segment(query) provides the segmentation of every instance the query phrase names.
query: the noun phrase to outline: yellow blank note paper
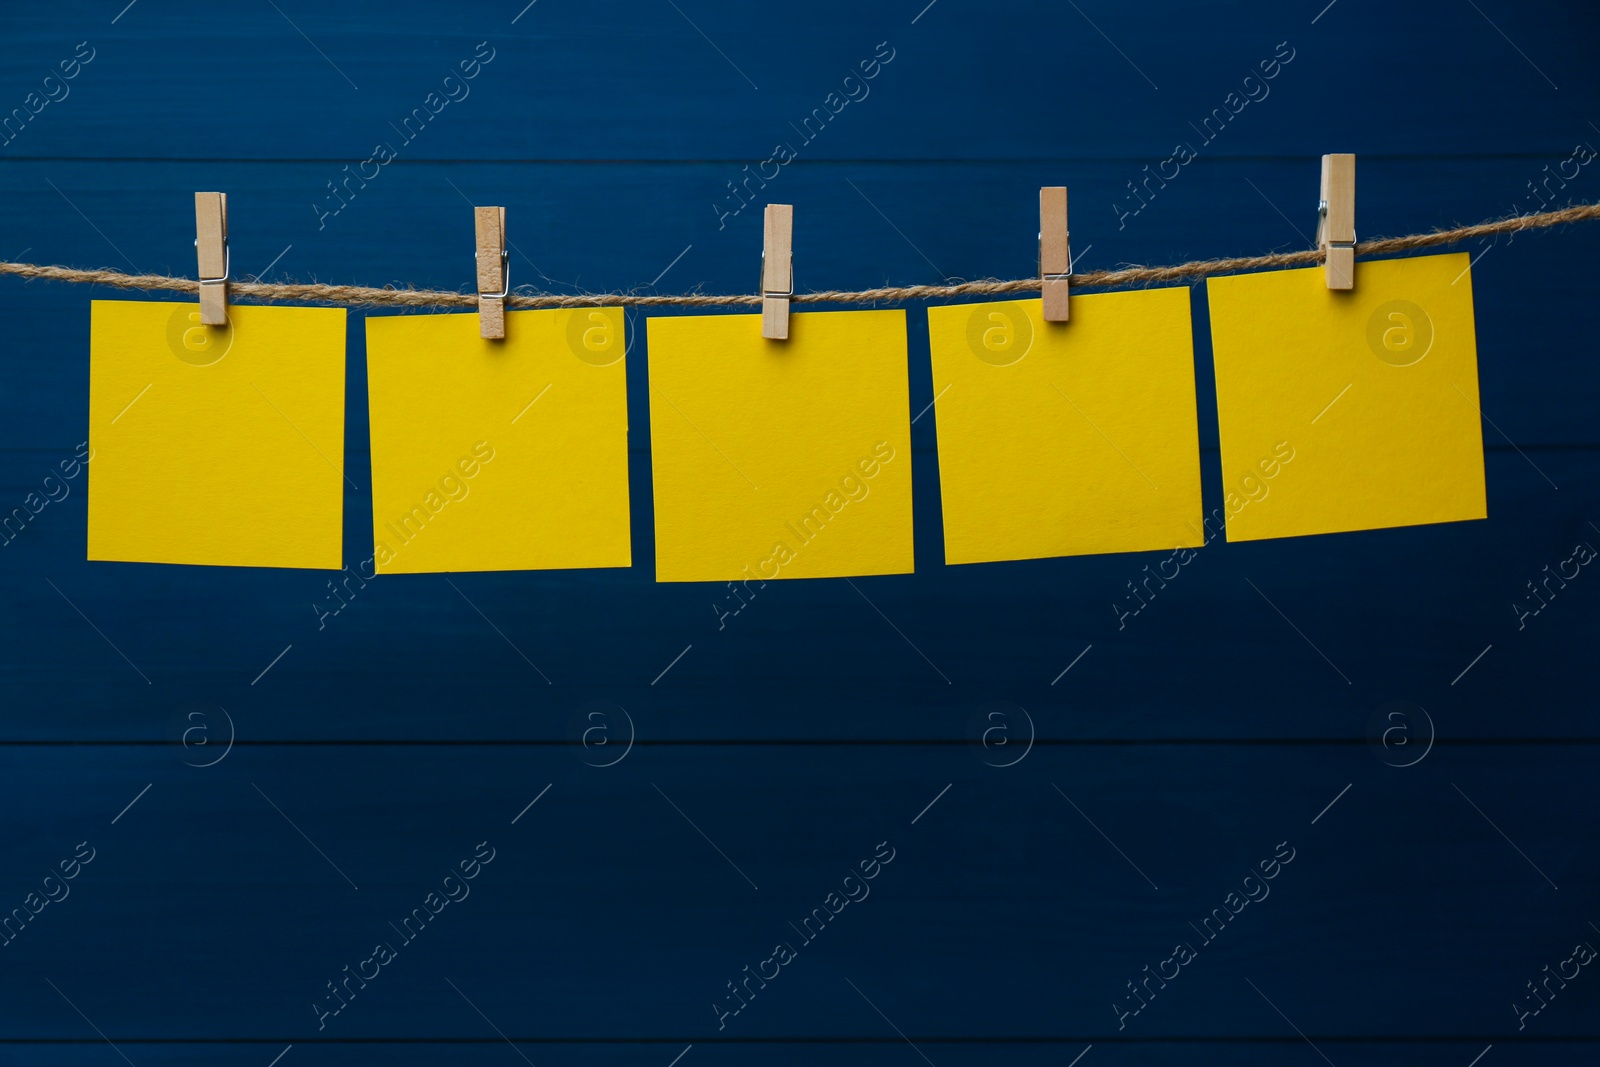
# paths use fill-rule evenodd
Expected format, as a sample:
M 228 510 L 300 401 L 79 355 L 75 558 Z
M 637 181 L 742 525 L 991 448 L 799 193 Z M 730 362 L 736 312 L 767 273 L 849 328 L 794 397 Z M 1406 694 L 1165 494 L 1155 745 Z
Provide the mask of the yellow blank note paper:
M 1069 323 L 1045 323 L 1038 300 L 929 308 L 929 323 L 947 563 L 951 564 L 1199 546 L 1203 544 L 1196 409 L 1188 289 L 1159 289 L 1072 297 Z
M 1329 291 L 1322 267 L 1208 279 L 1208 290 L 1215 365 L 1228 540 L 1237 541 L 1486 518 L 1486 504 L 1469 257 L 1467 253 L 1357 263 L 1353 291 Z
M 712 581 L 907 573 L 913 570 L 912 488 L 905 318 L 902 310 L 794 314 L 788 341 L 763 340 L 759 314 L 649 319 L 650 391 L 658 581 Z
M 227 326 L 202 327 L 198 304 L 96 300 L 91 309 L 90 444 L 92 450 L 88 512 L 89 560 L 335 569 L 340 567 L 343 477 L 345 313 L 343 309 L 229 306 Z
M 620 307 L 507 312 L 505 340 L 481 340 L 476 313 L 370 318 L 367 324 L 376 570 L 381 573 L 628 567 L 630 560 L 624 312 Z

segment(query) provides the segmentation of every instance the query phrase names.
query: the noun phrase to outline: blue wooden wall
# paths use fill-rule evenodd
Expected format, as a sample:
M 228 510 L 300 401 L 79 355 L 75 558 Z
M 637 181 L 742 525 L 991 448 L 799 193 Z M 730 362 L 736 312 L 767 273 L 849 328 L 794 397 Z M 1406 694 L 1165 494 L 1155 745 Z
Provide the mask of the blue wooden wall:
M 1600 537 L 1598 228 L 1472 245 L 1490 518 L 1480 522 L 1204 548 L 1134 617 L 1113 609 L 1168 553 L 944 567 L 933 417 L 915 423 L 917 574 L 773 584 L 719 625 L 722 586 L 654 584 L 643 318 L 629 314 L 635 565 L 631 570 L 384 577 L 318 624 L 329 573 L 85 563 L 86 476 L 45 483 L 86 437 L 89 299 L 115 292 L 0 278 L 0 511 L 46 489 L 54 497 L 0 553 L 0 910 L 22 909 L 0 951 L 0 1060 L 31 1064 L 682 1064 L 1441 1064 L 1592 1064 L 1600 1047 L 1600 977 L 1574 946 L 1600 943 L 1594 662 L 1600 583 L 1585 567 L 1534 615 L 1528 587 Z M 0 14 L 0 115 L 22 107 L 0 146 L 0 258 L 193 276 L 193 190 L 228 191 L 235 276 L 459 288 L 472 283 L 469 202 L 508 206 L 514 283 L 541 290 L 748 291 L 756 284 L 761 201 L 796 204 L 796 270 L 802 290 L 1033 272 L 1039 185 L 1070 185 L 1074 247 L 1085 269 L 1307 247 L 1321 152 L 1358 153 L 1358 232 L 1389 236 L 1600 196 L 1600 168 L 1572 163 L 1576 146 L 1600 144 L 1599 16 L 1591 5 L 1528 0 L 979 3 L 966 0 L 741 4 L 713 1 L 428 3 L 9 3 Z M 345 557 L 365 560 L 371 543 L 362 313 L 350 316 Z M 1221 505 L 1205 300 L 1193 291 L 1207 509 Z M 910 307 L 912 412 L 932 401 L 923 313 Z M 748 209 L 729 193 L 783 142 L 798 150 Z M 1181 142 L 1199 155 L 1142 201 L 1128 191 Z M 1233 91 L 1255 97 L 1206 142 L 1196 129 Z M 397 150 L 376 176 L 329 193 L 383 142 Z M 855 97 L 805 141 L 797 129 L 832 93 Z

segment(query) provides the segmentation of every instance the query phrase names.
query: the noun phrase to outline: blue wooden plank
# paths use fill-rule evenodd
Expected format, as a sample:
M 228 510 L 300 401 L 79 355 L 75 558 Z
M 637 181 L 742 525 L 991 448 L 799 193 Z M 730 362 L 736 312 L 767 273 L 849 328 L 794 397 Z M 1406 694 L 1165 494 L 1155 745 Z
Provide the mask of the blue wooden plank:
M 1155 164 L 1218 110 L 1216 147 L 1238 155 L 1311 154 L 1337 146 L 1361 152 L 1447 154 L 1491 139 L 1497 152 L 1532 152 L 1587 136 L 1596 82 L 1585 49 L 1597 30 L 1594 10 L 1555 1 L 1461 5 L 1438 0 L 1404 6 L 1298 4 L 1166 2 L 1148 8 L 1032 3 L 997 12 L 971 0 L 914 1 L 866 10 L 845 0 L 808 4 L 803 11 L 698 0 L 688 4 L 535 5 L 518 16 L 519 3 L 466 11 L 366 2 L 327 8 L 297 2 L 248 8 L 205 19 L 193 8 L 138 4 L 113 24 L 110 16 L 66 20 L 54 12 L 7 11 L 0 99 L 11 110 L 35 92 L 48 99 L 43 79 L 86 39 L 95 57 L 3 150 L 12 155 L 364 160 L 382 140 L 410 158 L 722 159 L 758 163 L 782 140 L 810 158 L 1076 158 L 1111 155 Z M 469 81 L 444 81 L 476 58 L 482 41 L 494 58 Z M 881 55 L 894 57 L 869 82 L 844 80 Z M 832 108 L 832 117 L 806 142 L 803 120 Z M 1259 79 L 1280 57 L 1293 57 L 1269 80 Z M 402 122 L 420 108 L 428 121 Z
M 449 978 L 508 1034 L 544 1038 L 882 1038 L 887 1030 L 852 982 L 907 1034 L 954 1039 L 1041 1037 L 1066 1040 L 1283 1037 L 1285 1026 L 1249 987 L 1253 983 L 1310 1034 L 1399 1038 L 1515 1033 L 1511 1001 L 1592 934 L 1583 916 L 1599 870 L 1593 850 L 1548 810 L 1587 810 L 1597 799 L 1589 749 L 1440 750 L 1408 769 L 1388 766 L 1359 749 L 1238 746 L 1223 761 L 1177 744 L 1111 751 L 1040 749 L 1008 769 L 986 766 L 959 748 L 681 748 L 635 752 L 610 768 L 587 767 L 564 752 L 352 746 L 235 751 L 208 769 L 184 767 L 165 752 L 58 748 L 6 754 L 5 797 L 59 796 L 16 833 L 8 892 L 19 904 L 60 860 L 89 858 L 9 945 L 0 1011 L 12 1038 L 75 1037 L 82 1026 L 43 979 L 83 992 L 79 1005 L 111 1037 L 393 1038 L 482 1036 L 482 1020 L 453 1002 Z M 1593 989 L 1578 977 L 1525 1026 L 1534 1036 L 1600 1039 Z M 1195 953 L 1139 1010 L 1126 985 L 1171 956 L 1176 942 Z M 140 978 L 154 964 L 184 975 L 186 1010 L 175 1014 L 168 985 Z M 748 965 L 771 979 L 738 1000 L 727 991 Z M 347 964 L 370 980 L 329 996 Z M 455 898 L 405 926 L 432 891 Z M 762 967 L 777 942 L 792 946 L 793 960 Z M 393 960 L 363 965 L 377 942 L 391 944 Z M 1483 913 L 1517 916 L 1515 922 L 1478 924 Z
M 963 743 L 982 733 L 970 716 L 992 700 L 1020 705 L 1044 739 L 1319 737 L 1362 742 L 1371 712 L 1395 698 L 1423 705 L 1445 742 L 1492 737 L 1595 737 L 1585 650 L 1595 639 L 1594 589 L 1548 577 L 1581 544 L 1600 544 L 1585 505 L 1595 497 L 1593 451 L 1540 451 L 1535 463 L 1504 449 L 1490 452 L 1490 521 L 1235 545 L 1216 539 L 1184 566 L 1157 552 L 946 568 L 939 559 L 933 456 L 921 455 L 918 574 L 901 578 L 771 583 L 742 608 L 724 584 L 655 584 L 645 533 L 626 572 L 489 574 L 361 578 L 364 553 L 349 549 L 350 574 L 84 563 L 82 489 L 46 509 L 6 546 L 0 585 L 8 610 L 8 697 L 31 712 L 0 721 L 5 739 L 170 741 L 170 715 L 193 701 L 229 710 L 246 742 L 298 739 L 501 739 L 566 744 L 571 721 L 602 703 L 625 710 L 646 742 L 694 739 L 935 739 Z M 358 513 L 347 521 L 347 545 L 361 545 L 369 525 Z M 1529 581 L 1551 598 L 1536 614 Z
M 677 1066 L 745 1064 L 753 1061 L 788 1066 L 825 1061 L 850 1067 L 891 1062 L 923 1063 L 919 1051 L 941 1067 L 1060 1067 L 1088 1050 L 1102 1061 L 1134 1062 L 1164 1066 L 1202 1062 L 1267 1067 L 1306 1057 L 1320 1063 L 1315 1051 L 1299 1036 L 1269 1041 L 1178 1041 L 1154 1043 L 1022 1041 L 1013 1043 L 918 1041 L 915 1050 L 897 1035 L 874 1042 L 662 1042 L 607 1044 L 517 1041 L 516 1048 L 532 1062 L 587 1062 L 607 1067 L 645 1062 L 671 1065 L 675 1055 L 683 1055 Z M 1316 1046 L 1336 1062 L 1457 1067 L 1493 1046 L 1492 1055 L 1519 1055 L 1549 1067 L 1581 1067 L 1592 1062 L 1595 1050 L 1590 1042 L 1544 1042 L 1497 1040 L 1353 1041 L 1317 1035 Z M 296 1043 L 277 1067 L 288 1067 L 291 1056 L 297 1064 L 345 1064 L 363 1062 L 431 1066 L 447 1055 L 452 1064 L 474 1067 L 517 1062 L 505 1040 L 493 1035 L 473 1043 L 360 1042 L 340 1044 Z M 291 1045 L 263 1041 L 242 1043 L 131 1043 L 120 1047 L 137 1062 L 177 1064 L 220 1064 L 259 1067 Z M 14 1046 L 27 1063 L 56 1067 L 103 1064 L 114 1053 L 97 1038 L 66 1046 L 23 1043 Z
M 229 189 L 233 261 L 238 275 L 350 282 L 458 289 L 471 286 L 471 201 L 507 204 L 513 285 L 535 291 L 749 292 L 761 249 L 758 210 L 720 220 L 712 208 L 726 181 L 724 164 L 560 167 L 397 165 L 320 225 L 311 203 L 326 179 L 321 164 L 21 163 L 0 169 L 0 190 L 17 209 L 0 255 L 79 266 L 193 275 L 192 191 L 201 186 Z M 797 278 L 801 290 L 842 289 L 965 278 L 1026 276 L 1036 271 L 1037 186 L 1066 180 L 1073 188 L 1075 251 L 1085 270 L 1309 247 L 1315 218 L 1316 157 L 1287 161 L 1198 160 L 1132 216 L 1126 183 L 1139 175 L 1124 162 L 1041 164 L 795 165 L 771 191 L 797 203 Z M 1585 296 L 1585 268 L 1600 246 L 1590 225 L 1464 246 L 1476 259 L 1474 276 L 1485 412 L 1518 445 L 1597 443 L 1586 407 L 1557 393 L 1595 387 L 1600 375 L 1583 342 L 1600 328 L 1600 311 Z M 0 281 L 17 357 L 0 372 L 0 448 L 45 444 L 69 449 L 85 438 L 87 299 L 115 297 L 115 292 L 5 278 Z M 1571 151 L 1555 141 L 1545 156 L 1529 160 L 1363 162 L 1358 223 L 1362 235 L 1412 233 L 1540 207 L 1524 186 Z M 365 444 L 364 326 L 357 313 L 350 316 L 350 448 Z M 1203 298 L 1194 304 L 1203 441 L 1214 446 L 1207 319 Z M 919 410 L 932 398 L 923 314 L 910 313 L 912 405 Z M 638 444 L 647 442 L 642 314 L 628 317 L 636 342 L 630 395 Z M 1556 203 L 1600 193 L 1600 162 L 1581 169 Z M 932 418 L 918 424 L 918 443 L 932 443 Z
M 1490 521 L 1248 544 L 1214 541 L 1181 567 L 1163 552 L 948 568 L 941 564 L 932 455 L 919 454 L 919 572 L 903 578 L 771 583 L 744 603 L 721 584 L 656 585 L 644 532 L 631 570 L 488 575 L 360 577 L 369 525 L 355 496 L 346 532 L 349 574 L 84 563 L 83 488 L 47 508 L 5 547 L 0 582 L 9 614 L 7 691 L 15 706 L 37 710 L 0 719 L 5 739 L 171 741 L 170 716 L 191 700 L 228 709 L 241 739 L 501 739 L 565 744 L 572 721 L 601 705 L 623 709 L 646 742 L 704 739 L 923 739 L 967 743 L 984 732 L 971 717 L 991 700 L 1026 708 L 1043 739 L 1330 738 L 1362 743 L 1376 708 L 1400 698 L 1429 709 L 1441 739 L 1596 737 L 1584 650 L 1596 639 L 1595 589 L 1549 577 L 1578 544 L 1600 545 L 1586 504 L 1596 497 L 1593 451 L 1540 451 L 1534 463 L 1510 449 L 1489 452 Z M 1533 696 L 1541 712 L 1509 715 Z M 1527 582 L 1551 597 L 1540 611 Z M 12 496 L 34 491 L 17 477 Z

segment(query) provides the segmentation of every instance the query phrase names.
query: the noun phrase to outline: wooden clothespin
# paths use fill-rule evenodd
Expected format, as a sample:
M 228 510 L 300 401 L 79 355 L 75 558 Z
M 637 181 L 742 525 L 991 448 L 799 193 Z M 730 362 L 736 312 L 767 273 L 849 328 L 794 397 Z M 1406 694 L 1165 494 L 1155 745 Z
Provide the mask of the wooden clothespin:
M 509 264 L 505 231 L 506 208 L 502 207 L 475 207 L 476 271 L 481 339 L 505 339 L 504 299 L 509 293 Z
M 218 192 L 195 192 L 196 236 L 195 245 L 197 252 L 201 324 L 209 326 L 227 325 L 227 286 L 230 264 L 227 231 L 227 211 L 226 194 Z
M 1354 154 L 1326 154 L 1321 159 L 1321 192 L 1316 242 L 1319 249 L 1324 252 L 1326 287 L 1331 290 L 1353 290 L 1355 231 L 1354 220 L 1355 158 Z
M 792 252 L 793 206 L 784 204 L 768 204 L 764 214 L 764 242 L 761 279 L 762 311 L 762 337 L 769 339 L 786 340 L 789 335 L 789 319 L 790 299 L 794 291 Z
M 1042 187 L 1040 193 L 1039 265 L 1041 279 L 1042 317 L 1046 322 L 1067 322 L 1069 318 L 1069 277 L 1072 267 L 1070 250 L 1066 187 Z

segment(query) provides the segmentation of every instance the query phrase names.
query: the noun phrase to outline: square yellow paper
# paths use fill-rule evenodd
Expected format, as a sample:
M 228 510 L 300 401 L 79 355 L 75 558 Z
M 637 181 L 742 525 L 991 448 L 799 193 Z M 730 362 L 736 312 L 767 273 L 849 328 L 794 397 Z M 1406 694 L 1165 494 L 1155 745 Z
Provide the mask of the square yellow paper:
M 929 308 L 928 314 L 938 434 L 946 561 L 952 564 L 1200 546 L 1204 543 L 1189 295 L 1188 289 L 1156 289 L 1072 297 L 1070 323 L 1044 323 L 1039 300 Z
M 1215 365 L 1228 540 L 1237 541 L 1486 518 L 1486 503 L 1469 256 L 1457 254 L 1357 263 L 1353 291 L 1328 291 L 1322 267 L 1208 279 L 1208 290 Z
M 90 560 L 334 569 L 341 565 L 346 314 L 344 309 L 230 306 L 226 327 L 201 326 L 198 304 L 95 300 L 91 306 L 90 447 L 87 555 Z
M 507 312 L 505 340 L 481 340 L 476 313 L 369 318 L 367 327 L 373 475 L 374 565 L 380 573 L 627 567 L 631 564 L 624 314 L 620 307 Z
M 913 570 L 912 486 L 905 316 L 901 310 L 793 314 L 788 341 L 763 340 L 759 314 L 649 319 L 650 391 L 658 581 L 712 581 L 908 573 Z

